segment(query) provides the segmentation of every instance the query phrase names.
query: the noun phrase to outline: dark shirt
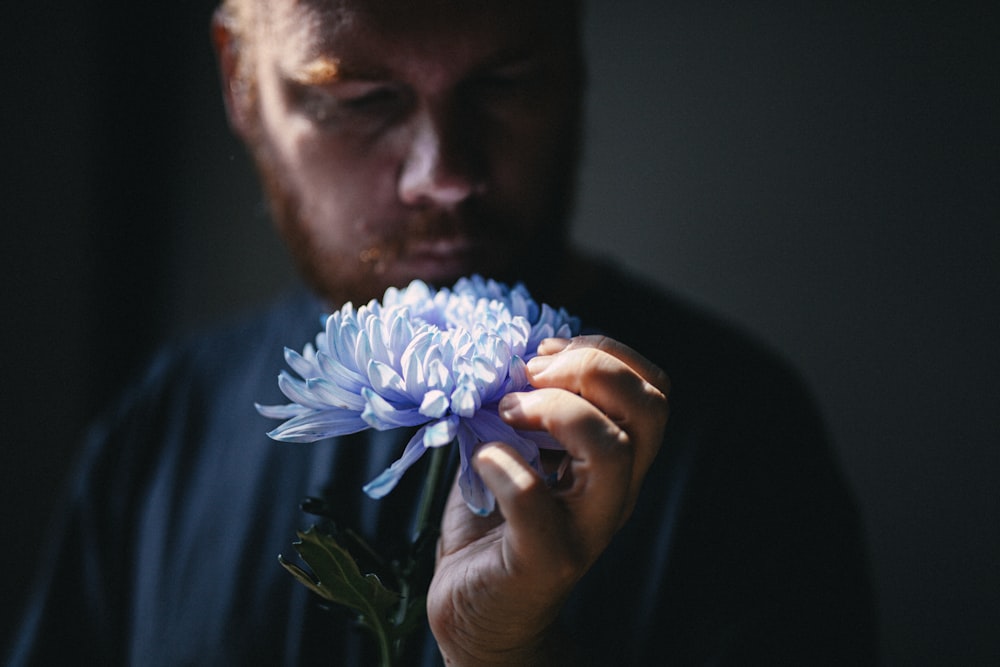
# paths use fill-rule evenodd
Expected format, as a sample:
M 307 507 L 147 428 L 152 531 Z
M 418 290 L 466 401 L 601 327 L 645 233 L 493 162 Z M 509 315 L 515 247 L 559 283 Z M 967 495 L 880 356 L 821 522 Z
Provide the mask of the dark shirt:
M 375 502 L 360 489 L 400 454 L 400 435 L 392 432 L 310 444 L 278 444 L 264 435 L 277 424 L 256 414 L 254 403 L 285 403 L 275 384 L 284 346 L 299 349 L 320 330 L 321 303 L 301 290 L 260 315 L 230 328 L 165 349 L 115 410 L 92 429 L 35 593 L 13 647 L 11 664 L 196 665 L 375 664 L 373 645 L 343 612 L 330 610 L 278 565 L 278 553 L 294 560 L 294 534 L 315 520 L 298 509 L 303 497 L 331 494 L 339 512 L 381 549 L 390 550 L 407 540 L 420 484 L 420 468 L 411 470 L 391 495 Z M 668 372 L 672 380 L 671 411 L 663 448 L 649 473 L 634 514 L 568 601 L 563 621 L 589 663 L 631 665 L 686 664 L 869 664 L 875 661 L 874 614 L 858 515 L 829 447 L 817 411 L 799 380 L 761 346 L 695 309 L 603 266 L 578 303 L 564 304 L 588 326 L 634 347 Z M 412 663 L 439 664 L 432 636 L 426 630 L 410 650 Z

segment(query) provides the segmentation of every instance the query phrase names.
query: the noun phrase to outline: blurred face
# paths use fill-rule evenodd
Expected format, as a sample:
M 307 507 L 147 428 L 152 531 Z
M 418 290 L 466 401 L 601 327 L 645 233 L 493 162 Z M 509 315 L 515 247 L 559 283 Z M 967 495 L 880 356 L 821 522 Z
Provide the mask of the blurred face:
M 251 147 L 269 195 L 276 221 L 304 276 L 333 303 L 378 298 L 388 285 L 404 285 L 416 277 L 441 286 L 473 272 L 506 280 L 543 281 L 556 268 L 563 250 L 578 136 L 579 72 L 576 26 L 562 3 L 533 0 L 381 0 L 331 1 L 279 0 L 261 4 L 265 15 L 253 32 L 249 68 L 254 95 L 229 99 L 236 126 Z

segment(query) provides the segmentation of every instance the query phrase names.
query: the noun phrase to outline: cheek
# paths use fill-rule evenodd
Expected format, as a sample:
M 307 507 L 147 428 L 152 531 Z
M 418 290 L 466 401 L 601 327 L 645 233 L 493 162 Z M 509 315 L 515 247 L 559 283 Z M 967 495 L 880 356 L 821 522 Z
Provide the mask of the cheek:
M 286 162 L 290 179 L 294 179 L 301 206 L 300 214 L 304 222 L 331 241 L 335 239 L 340 244 L 348 246 L 360 246 L 387 232 L 395 198 L 392 159 L 374 150 L 366 154 L 353 148 L 350 143 L 323 137 L 314 132 L 302 134 L 292 146 Z
M 324 247 L 349 247 L 364 243 L 366 236 L 379 233 L 377 221 L 385 217 L 382 212 L 393 195 L 390 159 L 355 139 L 322 131 L 306 118 L 291 112 L 272 89 L 262 95 L 262 120 L 270 166 L 270 176 L 280 184 L 281 195 L 290 201 L 292 205 L 283 223 L 297 226 L 299 234 L 311 236 Z

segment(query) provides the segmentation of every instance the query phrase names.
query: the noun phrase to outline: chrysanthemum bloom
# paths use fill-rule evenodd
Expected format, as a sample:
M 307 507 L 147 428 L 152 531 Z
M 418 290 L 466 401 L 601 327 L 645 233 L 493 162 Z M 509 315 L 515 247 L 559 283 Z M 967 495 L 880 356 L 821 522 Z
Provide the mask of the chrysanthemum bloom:
M 468 462 L 476 444 L 500 440 L 514 447 L 530 464 L 540 471 L 539 448 L 562 448 L 546 433 L 515 430 L 498 417 L 498 402 L 508 392 L 530 390 L 525 373 L 525 362 L 536 354 L 539 342 L 549 336 L 567 337 L 577 334 L 580 322 L 563 311 L 537 304 L 522 285 L 508 286 L 476 276 L 461 279 L 452 289 L 432 290 L 420 280 L 403 289 L 389 288 L 380 303 L 374 300 L 356 309 L 349 303 L 327 318 L 325 330 L 318 333 L 315 346 L 307 344 L 301 354 L 286 348 L 285 359 L 301 380 L 282 370 L 278 386 L 292 404 L 256 407 L 263 416 L 287 420 L 267 435 L 279 441 L 308 442 L 374 428 L 420 427 L 397 461 L 363 488 L 370 497 L 380 498 L 392 490 L 406 470 L 417 461 L 427 448 L 444 446 L 456 440 L 460 450 L 460 487 L 465 501 L 472 511 L 485 515 L 493 510 L 494 498 Z

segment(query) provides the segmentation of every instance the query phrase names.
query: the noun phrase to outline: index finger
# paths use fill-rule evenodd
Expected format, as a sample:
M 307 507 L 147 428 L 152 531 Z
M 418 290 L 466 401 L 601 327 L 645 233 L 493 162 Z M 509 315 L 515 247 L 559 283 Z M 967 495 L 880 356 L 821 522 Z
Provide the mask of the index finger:
M 669 395 L 671 384 L 669 378 L 665 372 L 641 354 L 630 347 L 612 338 L 602 335 L 582 335 L 570 339 L 562 338 L 548 338 L 541 341 L 537 348 L 539 356 L 550 355 L 563 351 L 586 348 L 593 348 L 604 352 L 620 360 L 631 368 L 642 378 L 661 392 L 665 397 Z

